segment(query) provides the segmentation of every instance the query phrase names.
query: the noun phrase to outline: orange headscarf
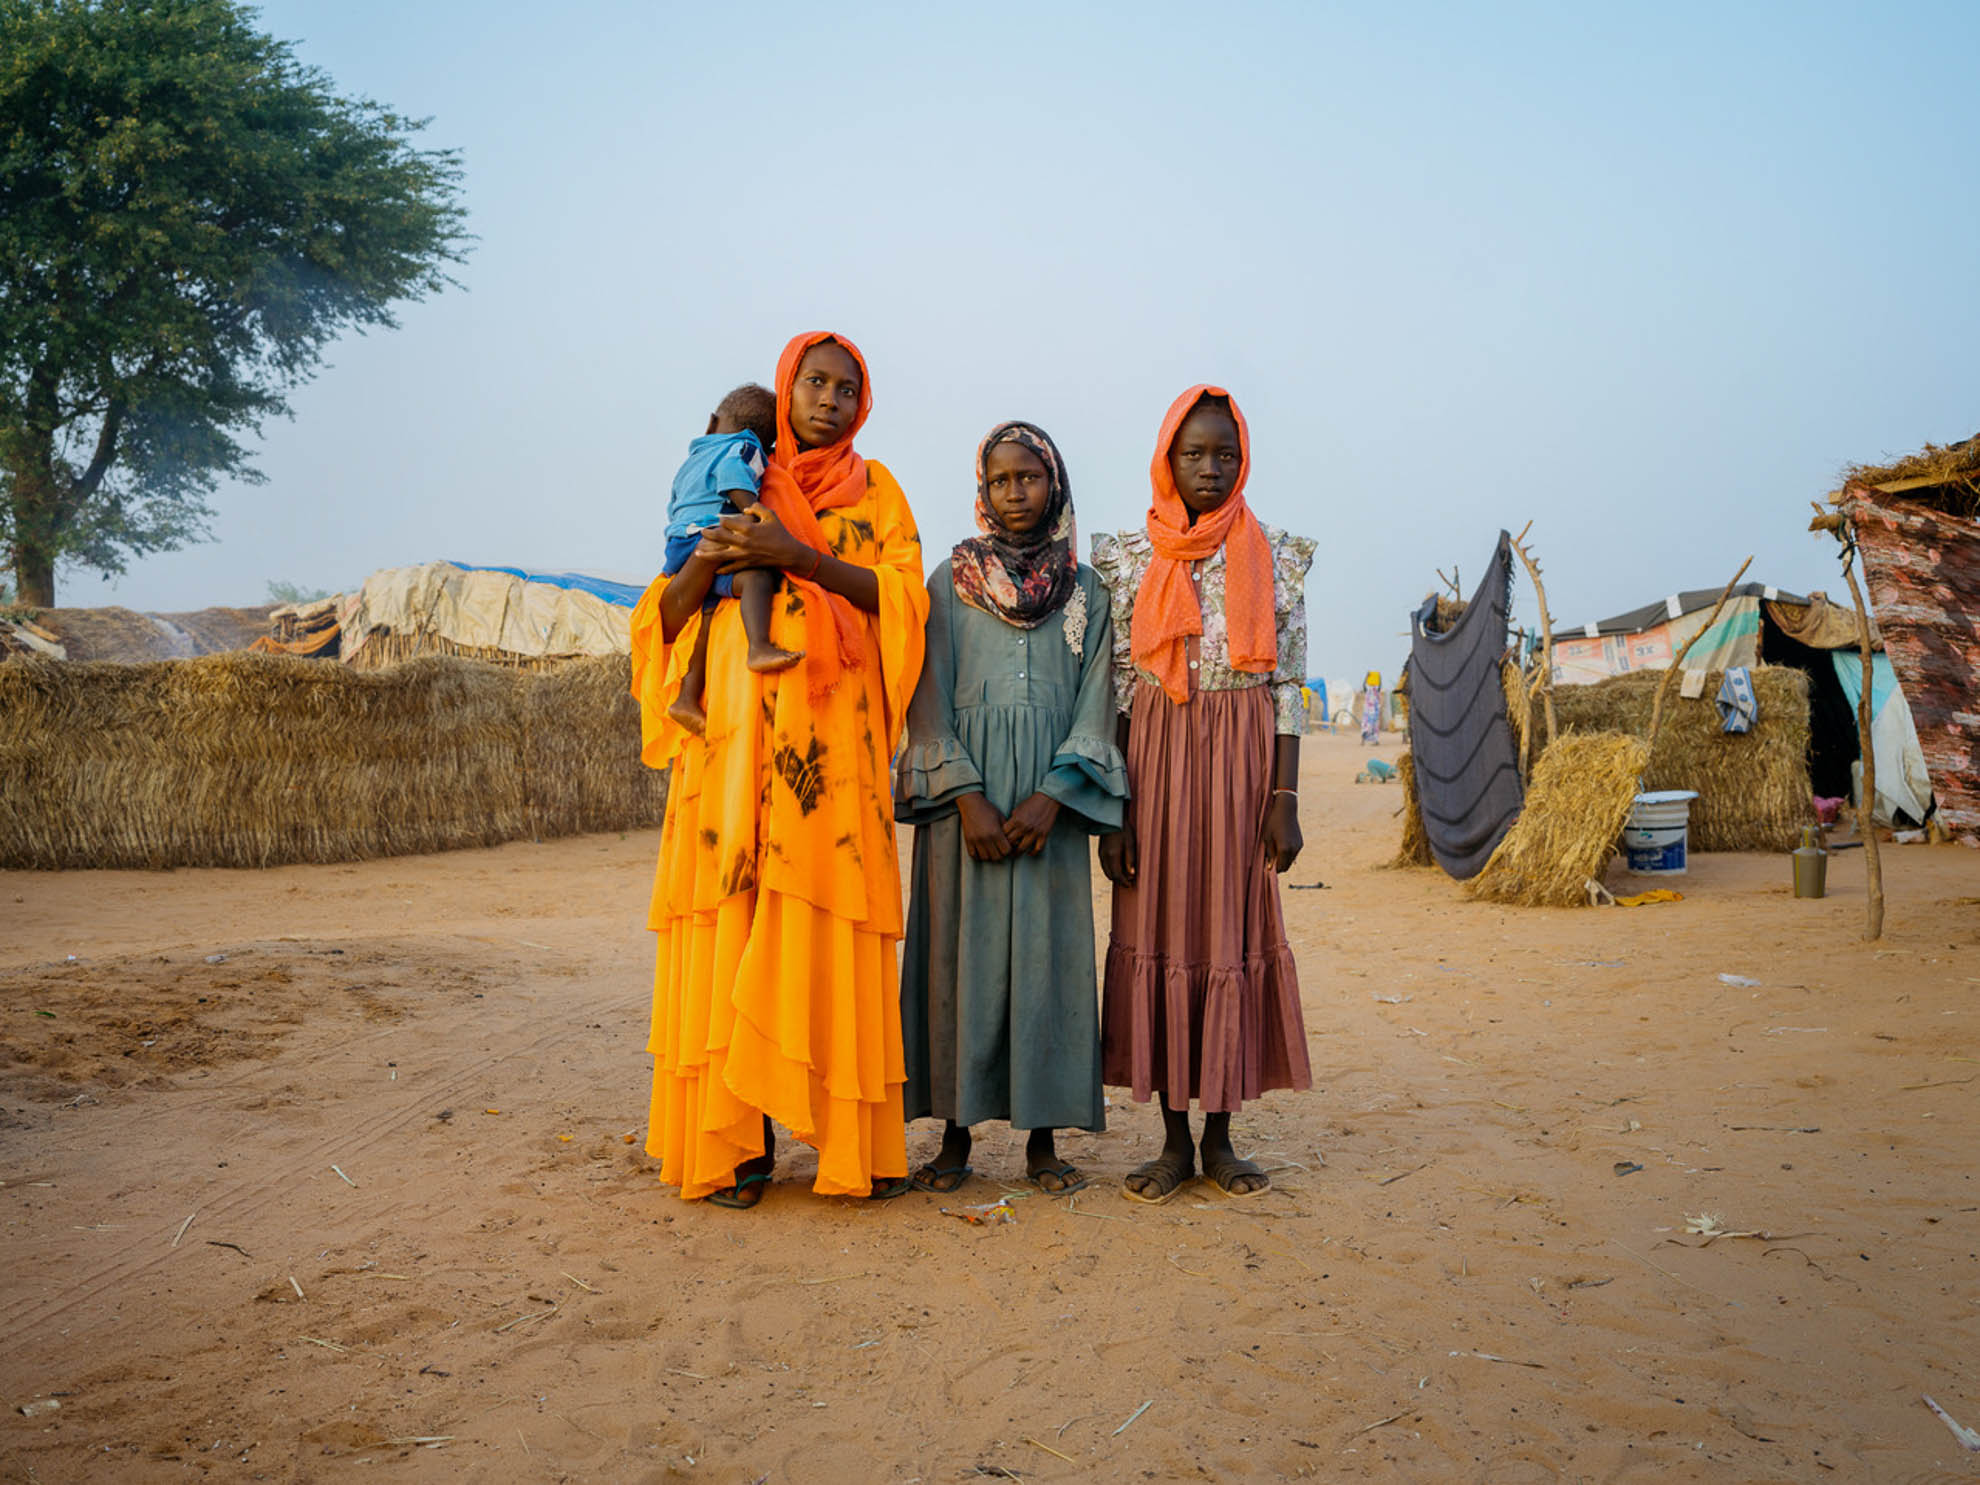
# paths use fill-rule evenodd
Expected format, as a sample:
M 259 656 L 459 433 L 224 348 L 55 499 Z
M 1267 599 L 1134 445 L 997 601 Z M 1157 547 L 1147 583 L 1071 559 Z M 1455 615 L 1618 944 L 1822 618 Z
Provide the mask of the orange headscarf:
M 1233 398 L 1222 388 L 1200 383 L 1179 396 L 1165 415 L 1151 464 L 1153 499 L 1145 525 L 1155 555 L 1134 601 L 1130 638 L 1134 663 L 1157 678 L 1171 700 L 1181 705 L 1189 700 L 1185 638 L 1203 633 L 1201 611 L 1186 564 L 1210 557 L 1221 547 L 1226 551 L 1226 630 L 1232 668 L 1249 673 L 1271 673 L 1277 664 L 1273 561 L 1270 546 L 1242 494 L 1249 472 L 1248 425 Z M 1239 433 L 1240 468 L 1230 495 L 1217 509 L 1190 522 L 1169 467 L 1170 448 L 1188 414 L 1206 397 L 1227 402 Z
M 807 332 L 794 337 L 783 349 L 776 372 L 776 438 L 760 488 L 760 500 L 799 541 L 816 550 L 831 555 L 815 512 L 851 504 L 863 497 L 867 488 L 866 463 L 852 446 L 871 409 L 870 380 L 862 353 L 847 337 L 827 332 Z M 851 427 L 833 444 L 802 450 L 791 428 L 790 416 L 795 377 L 802 358 L 812 346 L 828 341 L 838 344 L 858 363 L 861 385 L 859 402 Z M 804 596 L 807 620 L 806 663 L 810 692 L 821 696 L 837 684 L 842 668 L 861 668 L 868 660 L 867 628 L 851 602 L 794 573 L 786 571 L 785 581 Z

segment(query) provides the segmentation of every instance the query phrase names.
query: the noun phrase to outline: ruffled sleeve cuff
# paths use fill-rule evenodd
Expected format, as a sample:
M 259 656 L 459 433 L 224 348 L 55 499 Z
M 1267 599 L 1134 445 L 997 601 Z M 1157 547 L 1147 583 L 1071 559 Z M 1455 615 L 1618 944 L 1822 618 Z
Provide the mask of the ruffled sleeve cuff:
M 1129 790 L 1123 754 L 1111 742 L 1084 737 L 1068 738 L 1055 753 L 1054 762 L 1039 790 L 1078 817 L 1077 823 L 1091 834 L 1109 833 L 1121 829 Z
M 910 741 L 900 754 L 895 769 L 895 819 L 908 823 L 921 823 L 952 812 L 956 798 L 965 793 L 982 791 L 982 775 L 959 740 L 952 735 L 921 741 Z

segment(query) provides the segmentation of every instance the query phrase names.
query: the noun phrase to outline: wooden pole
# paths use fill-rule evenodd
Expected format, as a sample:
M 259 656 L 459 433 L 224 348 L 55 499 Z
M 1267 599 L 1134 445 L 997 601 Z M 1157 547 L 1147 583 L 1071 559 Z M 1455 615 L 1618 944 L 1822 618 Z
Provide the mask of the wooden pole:
M 1656 693 L 1645 743 L 1652 751 L 1660 727 L 1663 708 L 1672 685 L 1681 673 L 1682 663 L 1697 640 L 1712 628 L 1735 588 L 1750 566 L 1753 558 L 1750 554 L 1725 587 L 1703 626 L 1693 633 L 1673 659 Z
M 1547 730 L 1547 744 L 1551 746 L 1556 734 L 1556 719 L 1553 694 L 1553 642 L 1550 616 L 1540 570 L 1524 544 L 1525 537 L 1532 524 L 1530 520 L 1519 537 L 1512 541 L 1513 548 L 1520 558 L 1534 585 L 1539 606 L 1542 631 L 1542 647 L 1541 660 L 1529 694 L 1529 735 L 1531 731 L 1530 716 L 1530 701 L 1532 692 L 1537 692 L 1543 699 Z
M 1882 936 L 1884 899 L 1879 842 L 1873 824 L 1875 797 L 1875 764 L 1872 728 L 1872 692 L 1873 660 L 1872 641 L 1866 605 L 1854 568 L 1855 547 L 1853 541 L 1845 554 L 1843 571 L 1851 592 L 1858 623 L 1858 645 L 1861 664 L 1860 690 L 1858 701 L 1858 726 L 1862 773 L 1858 809 L 1858 827 L 1865 849 L 1867 886 L 1865 940 L 1874 941 Z

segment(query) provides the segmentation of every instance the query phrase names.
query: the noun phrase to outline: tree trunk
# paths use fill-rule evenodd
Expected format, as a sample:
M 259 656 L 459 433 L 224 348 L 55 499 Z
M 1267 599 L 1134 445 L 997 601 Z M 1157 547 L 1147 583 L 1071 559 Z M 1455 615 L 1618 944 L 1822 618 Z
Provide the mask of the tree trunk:
M 54 607 L 54 566 L 58 550 L 60 499 L 54 467 L 54 438 L 43 429 L 16 427 L 0 430 L 0 454 L 8 479 L 4 490 L 11 507 L 12 548 L 8 554 L 13 569 L 17 603 L 37 608 Z
M 17 603 L 32 608 L 49 608 L 55 605 L 53 557 L 42 551 L 21 546 L 14 551 L 14 577 Z

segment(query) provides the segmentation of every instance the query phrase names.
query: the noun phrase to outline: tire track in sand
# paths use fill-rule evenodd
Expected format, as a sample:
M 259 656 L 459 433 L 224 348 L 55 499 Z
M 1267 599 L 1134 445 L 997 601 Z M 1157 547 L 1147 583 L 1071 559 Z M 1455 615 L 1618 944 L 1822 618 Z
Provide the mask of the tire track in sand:
M 198 1218 L 209 1223 L 252 1215 L 278 1191 L 292 1184 L 294 1168 L 306 1162 L 325 1164 L 366 1151 L 420 1117 L 429 1118 L 492 1069 L 517 1057 L 546 1052 L 585 1030 L 584 1021 L 602 1019 L 598 1013 L 632 1005 L 639 997 L 608 993 L 559 1002 L 571 1023 L 449 1068 L 444 1062 L 439 1070 L 444 1081 L 404 1103 L 397 1103 L 310 1142 L 299 1154 L 284 1159 L 281 1168 L 227 1190 L 196 1208 Z M 104 1258 L 55 1295 L 25 1295 L 0 1303 L 0 1331 L 19 1345 L 31 1340 L 53 1321 L 110 1290 L 194 1250 L 190 1247 L 174 1248 L 169 1243 L 177 1224 L 168 1222 Z M 139 1105 L 134 1117 L 157 1117 Z

